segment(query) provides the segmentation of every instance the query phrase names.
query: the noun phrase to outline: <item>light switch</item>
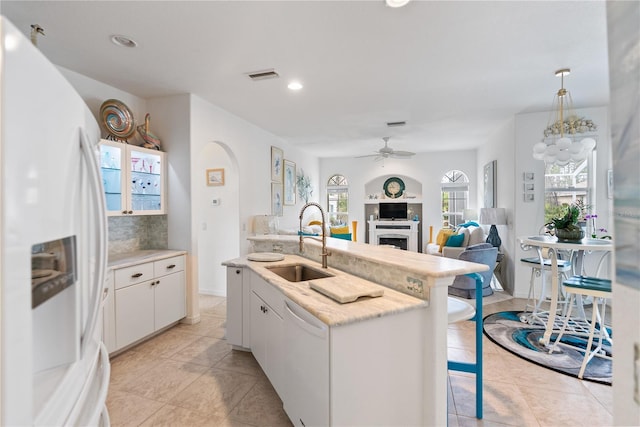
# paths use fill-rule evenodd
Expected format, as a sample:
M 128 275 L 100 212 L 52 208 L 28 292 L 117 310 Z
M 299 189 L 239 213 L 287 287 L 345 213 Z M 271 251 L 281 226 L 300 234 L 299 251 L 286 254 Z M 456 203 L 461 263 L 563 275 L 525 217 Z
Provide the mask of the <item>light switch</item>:
M 212 200 L 212 205 L 215 206 L 219 206 L 221 203 L 221 199 L 219 198 L 215 199 Z

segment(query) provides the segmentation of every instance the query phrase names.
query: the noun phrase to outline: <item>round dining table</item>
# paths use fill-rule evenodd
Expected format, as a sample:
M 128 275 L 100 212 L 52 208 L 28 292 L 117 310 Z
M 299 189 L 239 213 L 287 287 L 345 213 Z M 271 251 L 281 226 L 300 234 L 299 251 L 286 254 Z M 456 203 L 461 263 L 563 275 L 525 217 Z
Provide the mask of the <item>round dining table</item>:
M 545 248 L 551 261 L 551 286 L 550 305 L 548 317 L 545 327 L 545 333 L 539 342 L 545 346 L 549 345 L 550 338 L 553 332 L 558 305 L 559 283 L 557 256 L 559 251 L 571 251 L 573 254 L 573 268 L 574 274 L 580 275 L 583 270 L 584 257 L 585 253 L 598 251 L 609 252 L 613 251 L 613 245 L 611 240 L 603 239 L 591 239 L 587 238 L 577 241 L 559 241 L 555 236 L 543 235 L 520 237 L 518 239 L 523 250 L 536 250 L 541 258 Z

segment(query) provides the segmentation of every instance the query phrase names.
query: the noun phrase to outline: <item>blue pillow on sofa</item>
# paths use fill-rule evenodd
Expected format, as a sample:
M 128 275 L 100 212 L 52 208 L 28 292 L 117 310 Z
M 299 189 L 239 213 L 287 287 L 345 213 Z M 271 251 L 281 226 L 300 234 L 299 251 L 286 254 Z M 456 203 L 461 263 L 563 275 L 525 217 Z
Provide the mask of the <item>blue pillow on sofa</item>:
M 468 221 L 468 222 L 458 225 L 458 229 L 462 227 L 467 228 L 471 226 L 478 227 L 479 227 L 479 224 L 473 221 Z
M 464 234 L 454 234 L 456 235 L 451 235 L 448 239 L 445 245 L 445 246 L 450 247 L 461 247 L 463 243 L 464 239 Z
M 348 233 L 342 234 L 343 233 L 336 234 L 332 233 L 330 237 L 332 237 L 347 240 L 352 240 L 352 233 Z

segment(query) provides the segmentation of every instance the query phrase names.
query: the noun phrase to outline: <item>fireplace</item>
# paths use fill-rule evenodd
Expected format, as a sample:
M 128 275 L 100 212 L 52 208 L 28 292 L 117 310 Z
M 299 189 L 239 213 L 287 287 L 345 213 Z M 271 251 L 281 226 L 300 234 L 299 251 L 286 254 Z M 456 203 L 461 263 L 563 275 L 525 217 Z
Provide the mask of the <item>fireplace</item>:
M 419 221 L 407 221 L 373 220 L 369 220 L 369 243 L 375 245 L 392 245 L 408 251 L 418 252 L 418 229 Z
M 408 250 L 408 236 L 388 236 L 378 235 L 378 245 L 391 245 L 403 250 Z

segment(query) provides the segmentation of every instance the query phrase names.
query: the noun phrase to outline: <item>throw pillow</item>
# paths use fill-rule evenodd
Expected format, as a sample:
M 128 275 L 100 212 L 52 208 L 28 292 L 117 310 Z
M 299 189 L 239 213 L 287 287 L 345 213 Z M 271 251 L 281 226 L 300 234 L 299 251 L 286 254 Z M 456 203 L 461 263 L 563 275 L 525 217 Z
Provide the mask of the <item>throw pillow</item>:
M 337 227 L 331 227 L 330 231 L 332 236 L 336 234 L 345 234 L 349 233 L 349 227 L 347 226 L 339 226 Z
M 333 233 L 332 232 L 331 237 L 336 238 L 347 240 L 352 240 L 352 235 L 351 233 L 347 233 L 337 234 Z
M 459 225 L 458 227 L 462 227 L 466 228 L 471 226 L 478 227 L 479 227 L 479 224 L 473 221 L 470 221 Z
M 463 234 L 450 235 L 447 241 L 445 246 L 450 247 L 461 247 L 464 240 L 465 235 Z
M 448 237 L 454 233 L 454 230 L 449 228 L 444 228 L 439 231 L 439 232 L 436 238 L 436 242 L 439 246 L 439 252 L 442 252 L 442 249 L 445 245 L 447 241 Z
M 470 232 L 468 228 L 459 228 L 457 234 L 460 235 L 464 235 L 464 239 L 461 245 L 461 246 L 465 247 L 468 246 L 470 237 Z
M 468 243 L 468 245 L 472 245 L 485 242 L 485 238 L 483 230 L 481 227 L 477 227 L 470 230 L 470 237 Z

